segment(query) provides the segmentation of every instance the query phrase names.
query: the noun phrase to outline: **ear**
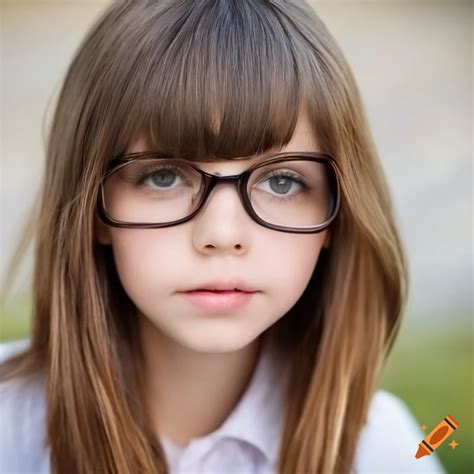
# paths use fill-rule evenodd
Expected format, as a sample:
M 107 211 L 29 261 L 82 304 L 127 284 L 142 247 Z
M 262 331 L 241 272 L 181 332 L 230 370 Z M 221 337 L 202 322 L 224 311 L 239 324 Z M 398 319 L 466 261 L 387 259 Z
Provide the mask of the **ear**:
M 106 225 L 98 218 L 97 213 L 94 216 L 94 240 L 103 245 L 110 245 L 111 243 L 110 227 Z

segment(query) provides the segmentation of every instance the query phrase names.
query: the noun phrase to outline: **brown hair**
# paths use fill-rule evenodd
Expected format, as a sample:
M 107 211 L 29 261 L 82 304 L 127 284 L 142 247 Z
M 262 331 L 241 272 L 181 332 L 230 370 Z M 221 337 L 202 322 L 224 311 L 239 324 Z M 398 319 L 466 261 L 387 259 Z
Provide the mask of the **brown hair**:
M 234 159 L 284 146 L 291 139 L 299 112 L 305 110 L 322 151 L 336 158 L 340 172 L 341 210 L 331 229 L 331 247 L 322 252 L 305 292 L 291 310 L 278 321 L 279 336 L 292 362 L 291 380 L 278 463 L 279 473 L 349 472 L 380 371 L 396 337 L 406 301 L 407 271 L 389 192 L 369 130 L 358 89 L 349 66 L 330 32 L 308 4 L 300 0 L 224 0 L 214 1 L 139 0 L 113 2 L 91 28 L 75 54 L 62 86 L 47 142 L 45 175 L 39 207 L 31 221 L 36 233 L 31 348 L 2 365 L 2 379 L 44 371 L 46 378 L 48 439 L 53 472 L 102 473 L 168 472 L 163 449 L 146 424 L 137 375 L 141 362 L 136 330 L 134 306 L 119 282 L 110 246 L 99 245 L 94 239 L 94 224 L 98 185 L 109 160 L 122 152 L 133 138 L 143 133 L 156 150 L 185 158 Z

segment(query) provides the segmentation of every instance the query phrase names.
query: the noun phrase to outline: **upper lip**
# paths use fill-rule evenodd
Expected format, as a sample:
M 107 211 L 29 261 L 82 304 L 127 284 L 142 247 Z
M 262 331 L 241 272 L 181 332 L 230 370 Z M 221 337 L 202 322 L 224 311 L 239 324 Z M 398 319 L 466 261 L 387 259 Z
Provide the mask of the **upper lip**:
M 214 281 L 211 281 L 195 285 L 195 287 L 183 291 L 211 290 L 218 290 L 222 291 L 227 290 L 238 290 L 246 292 L 253 292 L 258 291 L 251 285 L 244 282 L 240 280 L 218 280 Z

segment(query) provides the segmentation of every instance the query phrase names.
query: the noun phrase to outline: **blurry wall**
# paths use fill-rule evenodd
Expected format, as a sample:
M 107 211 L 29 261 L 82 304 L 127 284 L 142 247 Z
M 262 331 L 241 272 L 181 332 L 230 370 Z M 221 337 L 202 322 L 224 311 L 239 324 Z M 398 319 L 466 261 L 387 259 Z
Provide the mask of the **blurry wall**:
M 408 317 L 419 320 L 429 318 L 431 322 L 445 323 L 447 319 L 470 317 L 472 309 L 472 216 L 473 4 L 469 1 L 406 2 L 382 1 L 361 2 L 347 1 L 310 2 L 336 38 L 352 68 L 362 94 L 373 136 L 392 191 L 402 235 L 409 258 L 411 282 Z M 61 82 L 72 55 L 87 29 L 109 2 L 105 1 L 38 1 L 4 0 L 1 4 L 1 243 L 0 275 L 2 279 L 14 245 L 20 237 L 22 223 L 33 202 L 43 170 L 45 135 Z M 27 276 L 31 263 L 31 253 L 22 274 Z

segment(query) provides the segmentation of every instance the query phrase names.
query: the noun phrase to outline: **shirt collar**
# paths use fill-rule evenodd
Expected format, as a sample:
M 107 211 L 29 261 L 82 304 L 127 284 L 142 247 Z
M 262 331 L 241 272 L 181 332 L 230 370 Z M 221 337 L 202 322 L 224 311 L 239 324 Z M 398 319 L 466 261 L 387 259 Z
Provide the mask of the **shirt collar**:
M 249 384 L 241 398 L 230 414 L 223 423 L 211 436 L 216 439 L 224 437 L 232 437 L 249 443 L 260 450 L 265 456 L 271 465 L 275 462 L 281 439 L 284 408 L 285 404 L 286 384 L 288 380 L 288 365 L 269 334 L 265 334 L 263 339 L 258 361 Z

